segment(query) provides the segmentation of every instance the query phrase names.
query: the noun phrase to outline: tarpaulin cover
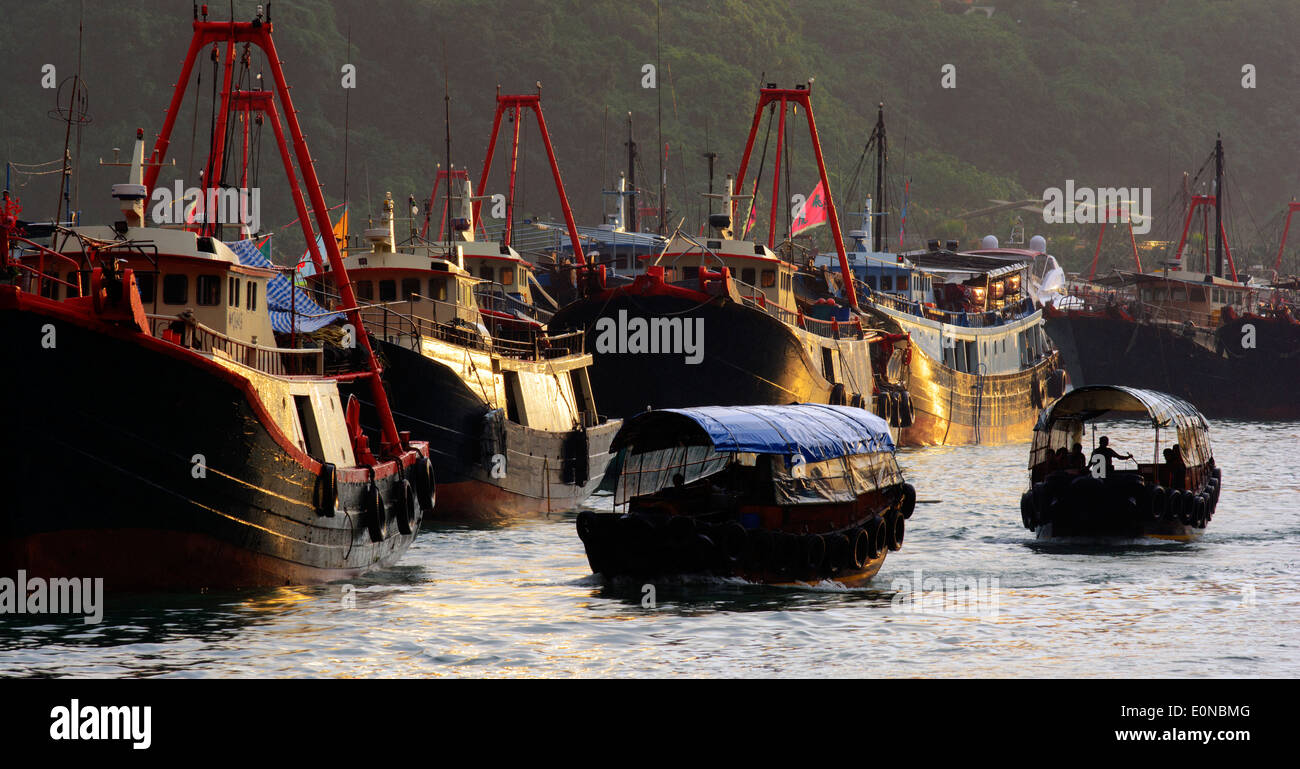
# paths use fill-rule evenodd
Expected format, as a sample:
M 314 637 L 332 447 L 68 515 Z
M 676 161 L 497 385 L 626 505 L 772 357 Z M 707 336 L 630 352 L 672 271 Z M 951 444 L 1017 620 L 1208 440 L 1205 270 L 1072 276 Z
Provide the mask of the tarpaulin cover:
M 266 300 L 274 331 L 281 333 L 300 332 L 311 332 L 344 318 L 343 313 L 330 313 L 313 301 L 307 293 L 301 289 L 293 287 L 288 277 L 282 273 L 278 273 L 268 281 Z M 248 266 L 275 269 L 276 265 L 265 257 L 251 238 L 225 243 L 237 256 L 241 264 Z
M 770 454 L 788 457 L 799 455 L 810 463 L 850 455 L 895 450 L 887 423 L 881 417 L 859 408 L 818 404 L 798 404 L 785 406 L 764 405 L 729 407 L 715 406 L 651 411 L 630 419 L 615 439 L 614 449 L 631 444 L 644 451 L 640 437 L 663 439 L 674 435 L 681 444 L 690 442 L 691 432 L 702 433 L 716 452 Z
M 1078 388 L 1067 393 L 1040 414 L 1036 427 L 1030 459 L 1030 467 L 1046 461 L 1047 454 L 1060 447 L 1068 448 L 1082 436 L 1082 424 L 1105 418 L 1145 417 L 1150 426 L 1158 430 L 1173 430 L 1190 465 L 1208 462 L 1212 455 L 1208 439 L 1208 423 L 1202 414 L 1187 401 L 1158 391 L 1111 385 L 1097 385 Z

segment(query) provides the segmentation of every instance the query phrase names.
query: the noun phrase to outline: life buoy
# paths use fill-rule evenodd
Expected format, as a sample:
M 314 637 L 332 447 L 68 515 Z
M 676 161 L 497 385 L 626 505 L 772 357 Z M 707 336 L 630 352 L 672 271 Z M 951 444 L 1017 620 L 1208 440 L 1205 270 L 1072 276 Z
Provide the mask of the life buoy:
M 892 515 L 887 523 L 887 540 L 888 546 L 891 551 L 896 551 L 900 550 L 903 544 L 905 533 L 905 519 L 900 515 Z
M 386 516 L 386 511 L 378 488 L 372 484 L 363 490 L 361 499 L 362 511 L 372 542 L 381 542 L 384 537 L 384 527 Z
M 904 518 L 910 519 L 915 509 L 917 494 L 915 488 L 909 483 L 905 482 L 901 485 L 902 493 L 899 510 Z
M 410 535 L 415 532 L 419 524 L 419 518 L 417 502 L 415 492 L 412 484 L 404 479 L 398 484 L 398 492 L 396 496 L 397 520 L 400 533 L 404 535 Z
M 334 517 L 337 503 L 337 474 L 336 465 L 329 463 L 322 463 L 320 472 L 317 477 L 313 495 L 313 505 L 319 517 Z

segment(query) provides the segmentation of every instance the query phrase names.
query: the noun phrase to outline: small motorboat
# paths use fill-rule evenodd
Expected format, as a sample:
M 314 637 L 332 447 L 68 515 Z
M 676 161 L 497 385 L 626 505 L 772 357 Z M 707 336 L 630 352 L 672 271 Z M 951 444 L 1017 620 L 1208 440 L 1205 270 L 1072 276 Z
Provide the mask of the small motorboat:
M 1035 429 L 1029 464 L 1031 487 L 1021 498 L 1022 524 L 1043 539 L 1063 537 L 1150 538 L 1187 541 L 1200 537 L 1214 513 L 1220 496 L 1221 473 L 1212 456 L 1206 419 L 1192 404 L 1163 392 L 1100 384 L 1072 390 L 1041 413 Z M 1080 450 L 1086 424 L 1135 419 L 1154 430 L 1154 446 L 1150 464 L 1133 458 L 1136 469 L 1114 468 L 1113 461 L 1118 455 L 1102 438 L 1087 461 Z
M 614 494 L 613 513 L 581 512 L 576 523 L 593 572 L 609 578 L 701 575 L 738 578 L 764 584 L 813 584 L 828 580 L 851 586 L 863 585 L 879 571 L 888 551 L 902 548 L 906 521 L 915 509 L 916 493 L 897 465 L 888 422 L 861 408 L 817 404 L 781 406 L 707 407 L 647 411 L 627 421 L 613 440 L 615 454 L 601 486 Z

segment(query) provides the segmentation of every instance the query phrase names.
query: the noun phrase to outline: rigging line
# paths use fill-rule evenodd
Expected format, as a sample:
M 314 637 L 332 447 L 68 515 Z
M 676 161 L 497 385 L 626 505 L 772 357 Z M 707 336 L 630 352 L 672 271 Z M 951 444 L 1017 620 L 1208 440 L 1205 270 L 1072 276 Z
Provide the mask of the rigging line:
M 185 179 L 190 181 L 193 177 L 194 155 L 196 143 L 197 127 L 197 121 L 199 109 L 199 103 L 202 80 L 202 66 L 194 67 L 196 74 L 196 84 L 194 92 L 194 102 L 192 116 L 192 120 L 191 143 L 189 151 L 189 157 Z M 158 158 L 157 161 L 161 162 L 162 158 Z
M 749 216 L 753 216 L 756 209 L 762 177 L 765 166 L 765 162 L 775 109 L 775 103 L 773 103 L 769 110 L 768 122 L 758 170 L 753 186 L 754 191 L 750 198 L 750 204 L 746 214 L 745 225 L 742 226 L 741 233 L 747 234 Z M 735 191 L 739 194 L 744 191 Z
M 343 144 L 343 172 L 342 193 L 345 216 L 347 210 L 349 183 L 349 149 L 350 127 L 350 96 L 351 88 L 344 89 L 345 103 L 344 139 Z M 350 63 L 352 53 L 350 41 L 351 24 L 349 21 L 346 40 L 346 63 Z M 348 234 L 349 225 L 345 229 L 345 238 Z M 348 245 L 346 240 L 343 245 L 345 249 Z

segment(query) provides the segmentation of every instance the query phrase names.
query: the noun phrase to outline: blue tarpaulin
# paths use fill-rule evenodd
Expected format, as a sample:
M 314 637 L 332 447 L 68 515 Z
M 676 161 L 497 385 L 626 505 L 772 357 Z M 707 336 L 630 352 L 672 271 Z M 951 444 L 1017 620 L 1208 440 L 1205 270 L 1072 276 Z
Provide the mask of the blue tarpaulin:
M 730 407 L 717 406 L 651 411 L 631 419 L 615 442 L 615 447 L 634 441 L 633 435 L 654 428 L 652 423 L 669 418 L 684 418 L 695 423 L 713 445 L 715 451 L 723 453 L 742 452 L 788 456 L 801 455 L 810 463 L 845 456 L 895 450 L 888 425 L 881 417 L 859 408 L 818 404 L 798 404 L 782 406 L 765 405 Z M 664 426 L 660 425 L 655 432 L 661 432 Z
M 312 300 L 306 291 L 292 286 L 288 276 L 278 272 L 268 283 L 266 299 L 274 331 L 281 333 L 315 331 L 345 317 L 342 313 L 330 313 Z M 262 268 L 277 269 L 276 265 L 266 258 L 250 238 L 226 243 L 243 265 Z

